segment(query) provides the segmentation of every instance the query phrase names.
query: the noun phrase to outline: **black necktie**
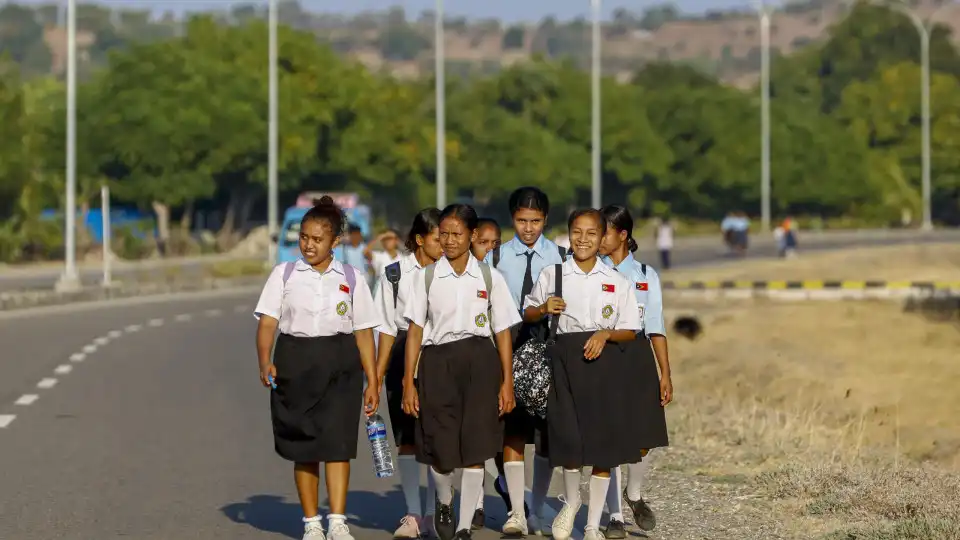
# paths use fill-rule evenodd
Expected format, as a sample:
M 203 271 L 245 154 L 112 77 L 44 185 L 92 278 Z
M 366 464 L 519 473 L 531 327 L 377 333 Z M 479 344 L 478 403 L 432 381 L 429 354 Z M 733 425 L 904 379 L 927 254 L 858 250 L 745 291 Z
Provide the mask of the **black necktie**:
M 521 294 L 521 304 L 523 303 L 525 298 L 531 292 L 533 287 L 532 270 L 532 260 L 534 253 L 532 251 L 525 254 L 527 258 L 526 268 L 522 285 Z

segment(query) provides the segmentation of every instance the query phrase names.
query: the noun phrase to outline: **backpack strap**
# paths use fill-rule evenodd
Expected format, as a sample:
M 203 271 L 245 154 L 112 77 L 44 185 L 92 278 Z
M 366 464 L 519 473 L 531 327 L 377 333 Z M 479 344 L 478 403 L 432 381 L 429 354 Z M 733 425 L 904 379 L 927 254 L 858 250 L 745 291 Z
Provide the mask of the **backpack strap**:
M 345 263 L 341 263 L 344 269 L 344 273 L 349 289 L 350 289 L 349 294 L 352 304 L 355 289 L 356 287 L 356 273 L 354 268 L 350 265 Z
M 479 263 L 479 264 L 487 294 L 488 305 L 487 308 L 487 315 L 492 335 L 493 333 L 492 306 L 492 275 L 490 266 L 482 262 Z
M 434 277 L 435 271 L 435 263 L 424 268 L 425 289 L 425 293 L 427 298 L 429 304 L 429 298 L 430 288 Z
M 392 285 L 394 306 L 396 309 L 398 300 L 399 284 L 402 274 L 399 261 L 385 267 L 384 272 L 387 279 Z
M 547 344 L 551 344 L 555 343 L 559 322 L 559 315 L 552 315 L 550 322 L 549 332 L 546 340 Z M 554 296 L 562 298 L 562 264 L 554 265 L 555 273 Z
M 501 250 L 501 246 L 498 246 L 493 250 L 492 254 L 492 258 L 493 268 L 497 268 L 500 260 Z
M 646 278 L 646 270 L 647 266 L 645 263 L 641 263 L 641 273 L 644 278 Z
M 286 262 L 284 268 L 282 278 L 282 282 L 284 286 L 285 286 L 295 268 L 295 262 Z
M 563 247 L 558 245 L 558 251 L 560 255 L 561 259 L 561 261 L 565 262 L 568 251 L 567 249 Z

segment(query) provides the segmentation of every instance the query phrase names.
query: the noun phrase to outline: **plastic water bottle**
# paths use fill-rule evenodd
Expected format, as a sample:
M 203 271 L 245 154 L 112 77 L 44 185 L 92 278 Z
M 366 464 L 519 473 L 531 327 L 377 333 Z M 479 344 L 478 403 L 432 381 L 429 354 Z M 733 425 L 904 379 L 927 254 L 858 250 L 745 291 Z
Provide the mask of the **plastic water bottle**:
M 384 420 L 379 414 L 374 414 L 366 419 L 366 427 L 368 438 L 370 442 L 375 474 L 379 478 L 391 477 L 394 473 L 394 464 L 392 454 Z

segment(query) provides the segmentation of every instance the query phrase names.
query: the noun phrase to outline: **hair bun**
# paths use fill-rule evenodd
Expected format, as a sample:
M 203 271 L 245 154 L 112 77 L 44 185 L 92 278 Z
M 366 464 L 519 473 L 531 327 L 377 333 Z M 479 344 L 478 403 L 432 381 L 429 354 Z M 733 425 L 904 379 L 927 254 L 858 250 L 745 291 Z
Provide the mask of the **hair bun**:
M 328 195 L 323 195 L 320 199 L 316 200 L 316 205 L 321 206 L 319 205 L 326 206 L 331 206 L 335 204 L 333 198 Z
M 629 239 L 628 237 L 628 248 L 630 252 L 635 252 L 638 250 L 638 246 L 634 238 L 630 237 Z

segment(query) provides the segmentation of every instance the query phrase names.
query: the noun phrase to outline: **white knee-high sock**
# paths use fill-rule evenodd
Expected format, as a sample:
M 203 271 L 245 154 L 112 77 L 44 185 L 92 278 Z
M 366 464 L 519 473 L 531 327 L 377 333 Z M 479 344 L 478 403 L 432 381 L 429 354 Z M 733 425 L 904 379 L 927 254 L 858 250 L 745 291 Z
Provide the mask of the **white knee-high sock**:
M 581 469 L 563 469 L 564 493 L 567 504 L 575 508 L 581 504 L 580 491 L 580 487 Z
M 407 506 L 407 515 L 421 516 L 420 482 L 421 465 L 416 460 L 415 456 L 411 455 L 400 455 L 397 459 L 397 464 L 399 470 L 402 490 Z
M 483 469 L 462 469 L 460 501 L 458 531 L 463 530 L 470 531 L 474 512 L 476 508 L 476 502 L 482 490 L 484 474 Z
M 531 491 L 531 514 L 540 517 L 546 500 L 553 474 L 553 469 L 550 465 L 548 459 L 535 454 L 533 461 L 533 475 Z
M 588 511 L 587 522 L 585 530 L 599 530 L 600 522 L 602 516 L 604 503 L 610 483 L 610 477 L 605 477 L 591 476 L 589 485 L 590 487 Z
M 606 497 L 606 503 L 609 514 L 609 518 L 611 521 L 615 520 L 623 522 L 621 493 L 622 489 L 621 484 L 621 467 L 618 466 L 610 470 L 610 482 Z
M 504 470 L 509 497 L 512 508 L 514 512 L 523 512 L 525 483 L 524 468 L 524 461 L 518 461 L 514 462 L 504 462 Z
M 448 505 L 452 504 L 453 494 L 453 472 L 446 474 L 442 474 L 431 467 L 430 470 L 431 475 L 435 481 L 437 498 L 441 504 Z
M 426 500 L 425 507 L 424 516 L 431 516 L 435 515 L 436 501 L 437 493 L 436 484 L 432 473 L 428 471 L 427 480 Z
M 485 490 L 485 484 L 488 479 L 484 476 L 479 495 L 476 507 L 477 510 L 483 510 L 484 506 Z
M 650 463 L 650 454 L 640 462 L 628 465 L 627 494 L 630 499 L 634 501 L 639 500 L 643 495 Z

